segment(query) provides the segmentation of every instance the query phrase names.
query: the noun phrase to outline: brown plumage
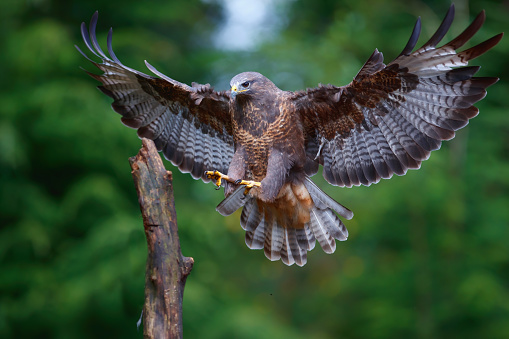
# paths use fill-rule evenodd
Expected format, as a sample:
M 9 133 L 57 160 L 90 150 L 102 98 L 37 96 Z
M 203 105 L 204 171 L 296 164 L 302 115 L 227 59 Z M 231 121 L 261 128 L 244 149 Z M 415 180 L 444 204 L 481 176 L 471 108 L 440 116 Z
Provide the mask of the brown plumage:
M 240 223 L 246 232 L 246 244 L 253 249 L 264 249 L 267 258 L 301 266 L 306 263 L 307 252 L 314 248 L 316 240 L 326 253 L 334 252 L 337 240 L 347 240 L 348 232 L 337 214 L 347 219 L 354 217 L 352 212 L 329 197 L 309 179 L 322 164 L 325 180 L 336 186 L 369 185 L 394 174 L 403 175 L 408 169 L 418 168 L 441 143 L 454 137 L 455 131 L 465 126 L 479 111 L 472 105 L 486 96 L 486 89 L 499 79 L 473 77 L 480 67 L 466 67 L 469 61 L 489 50 L 501 40 L 502 33 L 462 52 L 456 53 L 481 27 L 485 19 L 484 10 L 463 33 L 445 45 L 436 47 L 453 22 L 454 9 L 452 5 L 439 29 L 421 48 L 413 52 L 421 27 L 418 20 L 408 43 L 399 56 L 387 65 L 383 64 L 383 55 L 376 50 L 349 85 L 339 87 L 328 85 L 297 92 L 282 91 L 263 75 L 255 72 L 244 72 L 231 80 L 232 91 L 215 92 L 209 85 L 192 84 L 188 86 L 163 75 L 147 63 L 147 67 L 158 77 L 150 76 L 123 65 L 112 52 L 111 29 L 108 38 L 108 56 L 101 50 L 95 36 L 97 13 L 92 17 L 89 33 L 82 23 L 82 36 L 89 50 L 101 59 L 102 63 L 91 62 L 103 71 L 102 75 L 89 74 L 103 84 L 99 89 L 114 99 L 112 108 L 122 115 L 122 123 L 138 130 L 138 136 L 152 139 L 167 158 L 182 171 L 207 182 L 222 175 L 204 172 L 217 170 L 228 175 L 222 177 L 226 198 L 216 208 L 221 214 L 228 215 L 242 207 Z

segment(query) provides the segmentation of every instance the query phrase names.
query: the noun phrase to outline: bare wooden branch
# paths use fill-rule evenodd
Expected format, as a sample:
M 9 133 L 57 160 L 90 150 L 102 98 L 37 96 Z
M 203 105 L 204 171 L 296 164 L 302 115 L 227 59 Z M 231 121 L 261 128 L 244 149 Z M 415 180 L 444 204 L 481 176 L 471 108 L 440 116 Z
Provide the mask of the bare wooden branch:
M 166 170 L 152 140 L 142 139 L 143 147 L 136 156 L 129 159 L 136 188 L 138 194 L 148 248 L 145 283 L 145 302 L 143 310 L 143 326 L 144 338 L 182 338 L 182 304 L 184 288 L 187 277 L 191 271 L 194 262 L 192 258 L 182 256 L 179 239 L 172 184 L 172 173 Z

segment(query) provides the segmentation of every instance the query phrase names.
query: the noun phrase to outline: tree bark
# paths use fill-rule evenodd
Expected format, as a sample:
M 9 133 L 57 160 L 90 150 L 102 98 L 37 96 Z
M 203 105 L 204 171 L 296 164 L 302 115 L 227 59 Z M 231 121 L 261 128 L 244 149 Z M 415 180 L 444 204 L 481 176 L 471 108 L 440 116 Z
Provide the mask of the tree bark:
M 129 159 L 141 209 L 148 248 L 145 282 L 145 302 L 143 310 L 143 330 L 144 338 L 182 338 L 182 305 L 184 288 L 187 277 L 191 271 L 194 263 L 193 258 L 182 256 L 179 239 L 172 184 L 172 173 L 166 170 L 152 140 L 142 139 L 143 146 L 137 155 Z

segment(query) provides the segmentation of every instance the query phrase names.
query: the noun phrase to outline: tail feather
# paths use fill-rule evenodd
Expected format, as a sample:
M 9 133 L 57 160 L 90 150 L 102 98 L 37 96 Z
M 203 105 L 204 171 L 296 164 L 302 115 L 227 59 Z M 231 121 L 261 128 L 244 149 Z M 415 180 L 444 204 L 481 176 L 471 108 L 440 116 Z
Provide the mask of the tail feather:
M 260 249 L 264 248 L 264 244 L 266 235 L 267 223 L 264 217 L 254 231 L 248 231 L 246 232 L 245 241 L 247 246 L 251 249 Z
M 286 184 L 274 202 L 266 202 L 261 200 L 255 195 L 244 195 L 244 187 L 239 187 L 217 206 L 217 210 L 224 215 L 230 215 L 237 209 L 243 206 L 240 221 L 242 228 L 246 231 L 245 240 L 247 246 L 252 249 L 264 249 L 264 253 L 267 258 L 273 261 L 281 259 L 284 264 L 303 266 L 307 261 L 307 251 L 314 249 L 317 240 L 324 251 L 329 254 L 334 252 L 336 248 L 336 240 L 343 241 L 347 239 L 349 233 L 337 214 L 349 220 L 354 216 L 350 210 L 335 201 L 314 184 L 307 176 L 303 182 L 292 182 Z
M 245 205 L 246 201 L 247 201 L 243 191 L 245 191 L 244 186 L 240 186 L 232 193 L 221 202 L 216 208 L 219 213 L 224 216 L 228 216 L 235 212 L 236 210 Z
M 263 215 L 258 207 L 256 203 L 256 199 L 252 198 L 248 198 L 249 200 L 245 205 L 241 215 L 241 225 L 243 229 L 249 232 L 254 232 L 254 231 L 262 221 Z
M 335 239 L 331 235 L 329 232 L 329 227 L 325 224 L 324 217 L 322 210 L 318 210 L 316 207 L 311 210 L 311 216 L 310 225 L 313 232 L 317 241 L 318 241 L 322 248 L 324 252 L 330 254 L 334 252 L 336 247 Z
M 281 259 L 283 263 L 289 266 L 295 263 L 299 266 L 304 266 L 307 261 L 307 250 L 301 248 L 297 241 L 296 229 L 290 228 L 284 228 L 284 240 L 282 249 L 281 254 Z
M 315 248 L 316 241 L 315 237 L 308 224 L 304 228 L 298 229 L 295 230 L 296 234 L 297 241 L 299 245 L 302 250 L 310 251 Z
M 345 226 L 336 214 L 332 210 L 328 209 L 323 211 L 323 218 L 328 230 L 332 237 L 338 240 L 343 241 L 347 240 L 348 236 L 348 231 Z
M 324 209 L 329 208 L 335 211 L 340 215 L 346 219 L 349 220 L 353 218 L 353 212 L 347 208 L 337 202 L 332 198 L 324 192 L 308 177 L 305 177 L 304 184 L 312 198 L 315 205 L 320 209 Z
M 248 225 L 249 219 L 253 213 L 253 217 L 256 212 L 257 215 L 257 211 L 254 208 L 254 204 L 252 199 L 249 199 L 245 204 L 241 214 L 240 221 L 241 226 L 244 230 L 248 230 L 252 231 L 255 227 L 247 229 L 246 225 Z M 257 225 L 259 222 L 258 220 Z
M 274 261 L 281 259 L 281 250 L 283 246 L 284 237 L 285 231 L 284 233 L 283 227 L 278 224 L 275 219 L 272 219 L 272 224 L 267 228 L 264 246 L 264 251 L 265 255 L 269 260 Z

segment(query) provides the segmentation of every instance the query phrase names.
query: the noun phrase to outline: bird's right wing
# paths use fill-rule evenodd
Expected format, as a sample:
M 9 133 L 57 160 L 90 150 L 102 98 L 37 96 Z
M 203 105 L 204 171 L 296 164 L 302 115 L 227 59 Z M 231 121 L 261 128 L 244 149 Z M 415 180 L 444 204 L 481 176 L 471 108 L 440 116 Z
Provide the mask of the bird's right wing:
M 208 85 L 193 84 L 189 86 L 174 80 L 162 74 L 146 62 L 147 67 L 159 77 L 150 76 L 123 65 L 117 58 L 112 49 L 112 30 L 110 29 L 107 44 L 109 56 L 104 53 L 98 44 L 95 32 L 98 16 L 97 11 L 92 17 L 89 29 L 82 22 L 81 31 L 85 44 L 92 53 L 101 59 L 102 63 L 97 63 L 90 59 L 76 46 L 81 53 L 104 73 L 100 75 L 86 72 L 103 84 L 97 88 L 107 95 L 113 98 L 112 108 L 122 116 L 121 121 L 129 127 L 137 129 L 138 136 L 154 140 L 158 150 L 163 152 L 166 158 L 185 173 L 191 173 L 194 179 L 202 178 L 206 183 L 210 180 L 204 174 L 204 170 L 217 170 L 226 174 L 234 152 L 232 125 L 229 109 L 230 92 L 216 92 Z

